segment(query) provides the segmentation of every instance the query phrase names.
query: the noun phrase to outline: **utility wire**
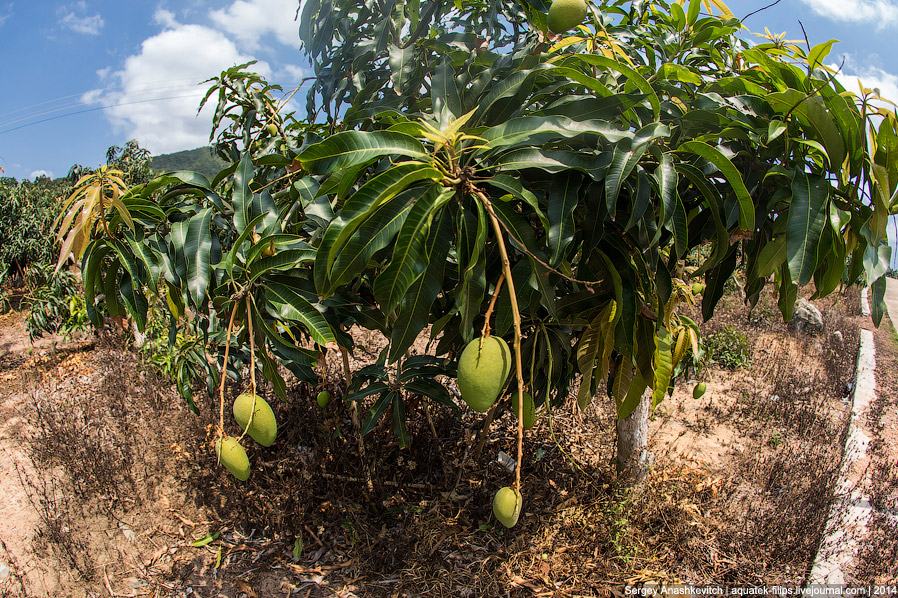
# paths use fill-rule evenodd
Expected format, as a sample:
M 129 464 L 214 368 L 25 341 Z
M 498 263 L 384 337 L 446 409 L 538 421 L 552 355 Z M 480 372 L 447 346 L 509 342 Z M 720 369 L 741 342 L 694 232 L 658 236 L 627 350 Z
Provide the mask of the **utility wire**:
M 62 111 L 83 106 L 87 103 L 82 101 L 78 101 L 62 105 L 54 108 L 27 114 L 4 121 L 0 121 L 0 128 L 6 127 L 15 124 Z M 143 92 L 131 93 L 127 93 L 122 96 L 123 98 L 136 97 L 160 91 L 171 91 L 183 89 L 191 89 L 193 86 L 172 86 L 167 88 L 149 89 Z M 195 93 L 190 95 L 200 96 L 204 91 L 197 88 Z M 92 104 L 97 102 L 88 102 Z
M 120 106 L 137 104 L 183 98 L 195 97 L 195 94 L 186 94 L 188 95 L 172 96 L 133 101 L 129 102 L 123 102 L 90 108 L 46 118 L 1 131 L 0 135 L 31 126 L 54 120 L 85 113 L 102 110 L 109 108 Z

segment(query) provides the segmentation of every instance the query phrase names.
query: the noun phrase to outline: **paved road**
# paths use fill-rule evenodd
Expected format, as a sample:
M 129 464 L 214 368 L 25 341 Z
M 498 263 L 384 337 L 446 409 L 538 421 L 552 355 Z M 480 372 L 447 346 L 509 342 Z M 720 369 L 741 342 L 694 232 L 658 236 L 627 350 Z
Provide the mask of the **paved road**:
M 885 300 L 888 313 L 895 329 L 898 330 L 898 280 L 891 278 L 887 278 L 887 288 L 885 296 Z

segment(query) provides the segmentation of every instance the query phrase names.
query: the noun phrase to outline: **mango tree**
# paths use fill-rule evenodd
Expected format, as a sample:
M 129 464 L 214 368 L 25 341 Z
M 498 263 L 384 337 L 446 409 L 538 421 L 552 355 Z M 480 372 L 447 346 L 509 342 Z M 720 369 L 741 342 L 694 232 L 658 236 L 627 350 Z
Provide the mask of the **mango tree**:
M 218 98 L 214 125 L 221 154 L 233 162 L 212 181 L 193 173 L 169 173 L 122 196 L 132 222 L 110 210 L 105 234 L 90 243 L 83 259 L 85 290 L 97 324 L 101 313 L 96 297 L 144 322 L 148 294 L 166 297 L 173 324 L 191 312 L 207 336 L 208 361 L 185 365 L 185 376 L 205 377 L 210 392 L 220 380 L 218 372 L 250 362 L 284 396 L 279 363 L 301 380 L 314 382 L 316 359 L 329 342 L 351 351 L 350 326 L 379 330 L 391 341 L 378 362 L 354 373 L 346 400 L 371 405 L 362 431 L 370 431 L 388 412 L 400 443 L 407 446 L 406 399 L 415 394 L 455 408 L 443 376 L 454 376 L 455 359 L 469 342 L 494 334 L 508 339 L 515 358 L 509 393 L 531 395 L 537 408 L 559 407 L 573 395 L 582 409 L 600 392 L 613 398 L 622 427 L 620 465 L 638 462 L 646 414 L 670 392 L 691 350 L 699 351 L 697 325 L 677 309 L 693 300 L 692 283 L 702 279 L 701 314 L 709 319 L 737 267 L 744 273 L 747 301 L 755 303 L 764 285 L 775 284 L 783 317 L 790 320 L 799 287 L 813 282 L 819 297 L 863 279 L 873 283 L 874 319 L 879 323 L 889 252 L 885 229 L 898 184 L 896 115 L 871 106 L 872 92 L 848 93 L 824 63 L 833 42 L 804 47 L 775 39 L 751 46 L 737 37 L 742 25 L 720 1 L 590 3 L 585 21 L 558 36 L 547 29 L 548 1 L 471 2 L 370 0 L 304 1 L 299 34 L 316 76 L 306 96 L 307 118 L 286 114 L 268 84 L 241 64 L 215 79 L 206 100 Z M 437 343 L 433 356 L 409 356 L 411 344 L 428 326 Z M 701 263 L 687 268 L 685 258 L 698 255 Z

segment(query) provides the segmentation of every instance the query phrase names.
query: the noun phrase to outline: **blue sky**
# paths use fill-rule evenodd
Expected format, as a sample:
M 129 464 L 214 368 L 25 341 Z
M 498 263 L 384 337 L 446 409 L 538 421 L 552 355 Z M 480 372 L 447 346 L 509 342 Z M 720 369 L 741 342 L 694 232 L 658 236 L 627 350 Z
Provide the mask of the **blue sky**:
M 187 0 L 179 2 L 88 0 L 61 2 L 42 0 L 0 0 L 0 55 L 4 60 L 4 93 L 0 94 L 0 165 L 5 175 L 23 179 L 43 173 L 61 177 L 75 163 L 93 167 L 103 162 L 106 149 L 134 138 L 155 154 L 197 147 L 208 142 L 210 114 L 195 115 L 204 87 L 196 84 L 236 63 L 258 59 L 257 70 L 286 89 L 294 87 L 309 68 L 300 50 L 295 17 L 298 0 Z M 750 31 L 787 32 L 787 38 L 801 39 L 801 20 L 812 44 L 832 39 L 840 39 L 828 63 L 842 66 L 845 85 L 854 90 L 859 75 L 869 87 L 879 87 L 884 96 L 898 99 L 898 64 L 893 58 L 892 43 L 898 32 L 898 0 L 784 0 L 746 20 Z M 772 0 L 729 0 L 730 8 L 740 17 L 769 4 Z
M 294 20 L 298 0 L 191 0 L 175 2 L 88 0 L 57 2 L 42 0 L 0 0 L 0 54 L 3 58 L 3 92 L 0 96 L 0 165 L 6 177 L 29 178 L 43 172 L 62 177 L 74 163 L 95 167 L 105 161 L 106 148 L 134 138 L 155 154 L 193 148 L 208 143 L 211 113 L 205 110 L 197 117 L 197 106 L 207 86 L 197 84 L 235 64 L 257 59 L 256 70 L 288 90 L 296 86 L 309 67 L 299 48 L 298 25 Z

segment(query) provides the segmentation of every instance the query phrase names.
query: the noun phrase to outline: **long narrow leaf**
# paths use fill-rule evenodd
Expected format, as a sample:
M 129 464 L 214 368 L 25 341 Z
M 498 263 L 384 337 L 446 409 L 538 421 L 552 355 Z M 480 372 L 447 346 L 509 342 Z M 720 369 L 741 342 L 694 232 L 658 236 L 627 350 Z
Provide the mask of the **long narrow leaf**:
M 424 146 L 413 137 L 393 131 L 376 131 L 372 132 L 346 131 L 334 135 L 319 143 L 310 146 L 301 151 L 297 157 L 304 168 L 313 174 L 328 174 L 367 162 L 374 158 L 385 156 L 405 156 L 424 160 L 427 156 Z

